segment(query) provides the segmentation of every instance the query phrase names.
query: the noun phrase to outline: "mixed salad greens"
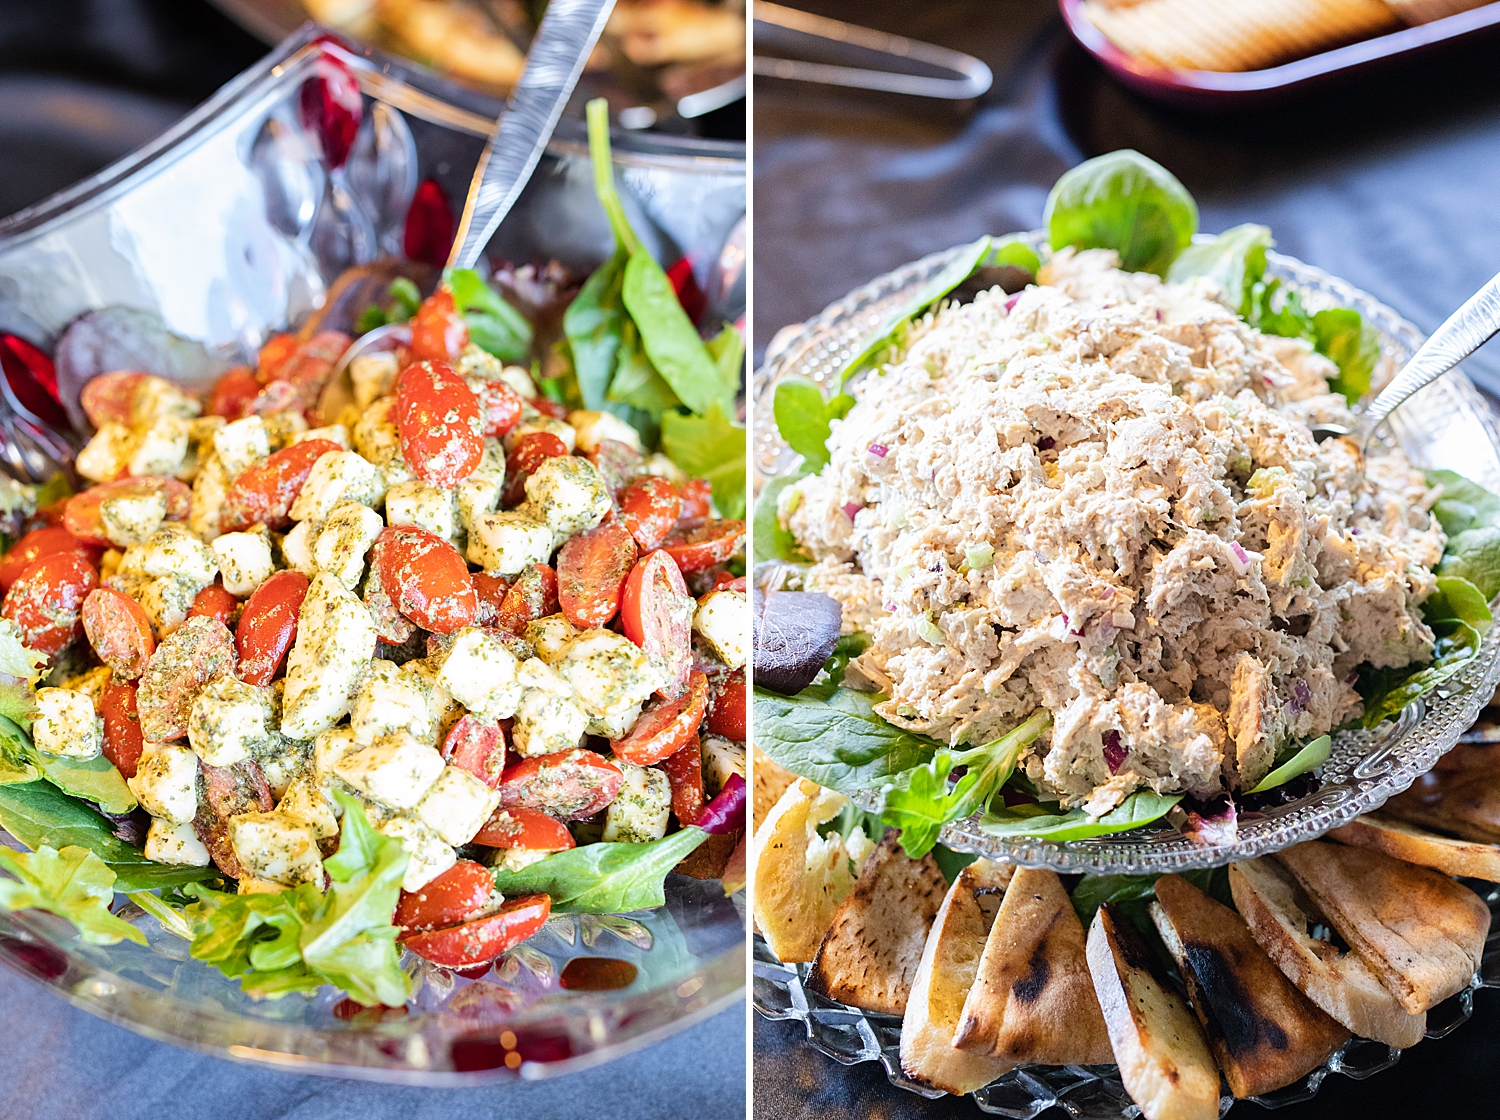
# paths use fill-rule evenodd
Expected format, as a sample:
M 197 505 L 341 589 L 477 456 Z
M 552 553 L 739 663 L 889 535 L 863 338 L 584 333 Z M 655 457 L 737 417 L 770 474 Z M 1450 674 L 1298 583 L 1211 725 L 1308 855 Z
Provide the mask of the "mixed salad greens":
M 879 822 L 902 830 L 901 844 L 913 858 L 932 850 L 944 825 L 978 814 L 980 826 L 988 835 L 1068 841 L 1122 832 L 1167 819 L 1199 842 L 1216 843 L 1233 836 L 1237 812 L 1312 792 L 1310 774 L 1330 756 L 1330 736 L 1285 747 L 1264 779 L 1236 801 L 1224 796 L 1207 805 L 1143 788 L 1100 817 L 1063 808 L 1014 770 L 1017 761 L 1051 721 L 1040 711 L 1006 734 L 981 746 L 951 746 L 887 723 L 873 710 L 885 697 L 842 686 L 843 668 L 869 639 L 861 633 L 839 639 L 841 649 L 799 678 L 799 688 L 773 691 L 765 681 L 786 676 L 778 650 L 816 648 L 814 635 L 789 636 L 795 611 L 770 609 L 767 599 L 796 593 L 800 570 L 811 561 L 778 518 L 778 499 L 784 488 L 827 465 L 830 423 L 846 415 L 855 401 L 845 390 L 851 376 L 894 360 L 904 353 L 909 327 L 964 286 L 1020 288 L 1033 279 L 1042 262 L 1035 250 L 1018 238 L 982 238 L 965 248 L 904 305 L 842 369 L 832 396 L 811 380 L 786 376 L 776 386 L 771 408 L 783 441 L 799 456 L 794 468 L 763 486 L 753 515 L 757 584 L 765 593 L 757 613 L 755 714 L 756 746 L 793 773 L 845 794 L 879 790 Z M 1355 309 L 1307 310 L 1298 291 L 1265 274 L 1272 237 L 1266 226 L 1244 225 L 1196 241 L 1198 214 L 1192 196 L 1167 169 L 1128 149 L 1087 161 L 1062 176 L 1048 198 L 1044 218 L 1050 247 L 1113 248 L 1125 269 L 1154 272 L 1175 283 L 1206 276 L 1226 289 L 1244 322 L 1268 334 L 1304 339 L 1339 368 L 1331 387 L 1354 405 L 1368 392 L 1380 352 L 1379 335 Z M 1492 620 L 1488 603 L 1500 592 L 1500 499 L 1451 471 L 1428 471 L 1428 482 L 1443 489 L 1434 511 L 1449 537 L 1435 592 L 1421 607 L 1438 640 L 1431 663 L 1389 670 L 1362 669 L 1356 687 L 1365 701 L 1360 726 L 1371 729 L 1438 687 L 1474 657 Z M 762 673 L 763 656 L 774 671 Z

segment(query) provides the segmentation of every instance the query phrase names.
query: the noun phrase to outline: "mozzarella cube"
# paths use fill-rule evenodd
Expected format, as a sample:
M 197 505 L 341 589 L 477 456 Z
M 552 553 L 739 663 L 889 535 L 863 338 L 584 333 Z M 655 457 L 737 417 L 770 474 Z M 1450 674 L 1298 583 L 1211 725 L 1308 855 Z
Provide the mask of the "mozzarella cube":
M 351 449 L 351 441 L 348 428 L 342 422 L 310 429 L 293 434 L 288 441 L 289 446 L 312 440 L 325 440 L 336 443 L 346 450 Z
M 148 616 L 158 639 L 165 638 L 180 628 L 202 587 L 195 580 L 174 576 L 140 577 L 146 581 L 134 596 Z M 115 582 L 133 577 L 115 576 Z
M 165 518 L 167 507 L 165 495 L 159 491 L 145 494 L 119 495 L 103 499 L 98 506 L 104 535 L 114 545 L 122 547 L 143 543 L 160 527 Z
M 474 387 L 493 380 L 500 380 L 503 374 L 503 366 L 500 360 L 471 341 L 464 348 L 454 365 L 455 371 Z
M 414 525 L 447 539 L 454 535 L 457 512 L 454 491 L 446 490 L 415 479 L 391 486 L 387 491 L 385 501 L 386 520 L 392 525 Z
M 606 842 L 647 843 L 664 837 L 669 823 L 671 795 L 670 779 L 663 771 L 616 760 L 616 764 L 624 773 L 624 780 L 617 795 L 607 808 L 602 840 Z
M 364 572 L 366 555 L 384 526 L 380 515 L 366 506 L 348 501 L 339 504 L 319 526 L 311 542 L 310 557 L 315 571 L 330 574 L 343 586 L 352 591 L 357 587 Z
M 277 805 L 277 812 L 300 819 L 310 827 L 316 839 L 321 840 L 336 836 L 339 830 L 338 822 L 328 798 L 322 792 L 310 776 L 297 779 L 287 786 Z
M 472 533 L 477 518 L 482 514 L 492 511 L 498 506 L 504 486 L 506 460 L 503 445 L 496 439 L 486 439 L 481 461 L 469 477 L 458 484 L 456 498 L 459 519 L 464 528 Z
M 324 521 L 339 503 L 346 500 L 369 506 L 375 506 L 384 495 L 386 483 L 379 469 L 360 455 L 351 451 L 327 452 L 317 460 L 292 505 L 289 515 L 296 521 Z
M 441 682 L 439 668 L 425 660 L 411 660 L 400 667 L 400 678 L 420 691 L 427 699 L 427 719 L 425 725 L 414 722 L 409 729 L 415 736 L 435 746 L 438 742 L 440 730 L 450 727 L 463 713 L 464 709 Z
M 705 791 L 710 797 L 718 793 L 731 775 L 736 774 L 748 781 L 745 745 L 713 736 L 704 736 L 701 745 L 702 768 Z
M 80 476 L 95 482 L 106 482 L 114 479 L 127 469 L 134 444 L 134 435 L 126 425 L 114 422 L 106 422 L 94 435 L 75 458 L 75 469 Z
M 570 535 L 595 527 L 612 508 L 612 499 L 608 487 L 594 465 L 586 459 L 569 455 L 545 459 L 526 481 L 525 487 L 531 514 L 543 521 L 558 535 Z
M 642 703 L 663 683 L 661 671 L 641 648 L 623 636 L 612 631 L 598 628 L 584 631 L 572 640 L 555 663 L 557 671 L 573 690 L 579 704 L 593 716 L 606 717 Z
M 391 391 L 399 371 L 397 354 L 393 351 L 364 352 L 351 361 L 348 367 L 355 401 L 358 407 L 363 409 Z
M 188 452 L 188 422 L 182 417 L 167 415 L 156 419 L 146 428 L 138 432 L 128 465 L 129 474 L 136 477 L 153 476 L 174 476 L 180 472 Z
M 467 627 L 456 632 L 439 666 L 438 683 L 469 710 L 491 718 L 507 718 L 514 714 L 520 699 L 521 686 L 517 680 L 518 660 L 495 633 L 476 627 Z
M 246 598 L 276 571 L 269 536 L 265 531 L 249 531 L 224 534 L 212 540 L 212 550 L 222 576 L 224 588 L 236 597 Z
M 699 601 L 693 617 L 692 628 L 709 648 L 715 657 L 732 669 L 740 668 L 746 664 L 750 640 L 750 619 L 748 598 L 743 592 L 730 590 L 716 590 L 708 593 Z
M 90 759 L 100 755 L 103 739 L 103 725 L 95 710 L 93 699 L 87 693 L 64 688 L 40 688 L 36 693 L 37 714 L 32 727 L 33 745 L 42 752 L 74 759 Z
M 227 767 L 251 757 L 253 749 L 267 740 L 273 710 L 266 690 L 245 683 L 227 672 L 203 687 L 193 699 L 188 722 L 189 745 L 204 763 L 217 767 Z
M 288 658 L 281 732 L 295 739 L 310 739 L 335 725 L 349 711 L 351 692 L 361 667 L 373 657 L 376 639 L 375 628 L 367 607 L 330 575 L 318 574 L 312 581 L 300 612 L 297 638 Z
M 645 470 L 647 474 L 665 478 L 675 484 L 680 485 L 688 480 L 687 474 L 667 456 L 659 452 L 646 457 Z
M 484 858 L 488 866 L 497 870 L 508 871 L 519 871 L 552 855 L 553 851 L 538 849 L 510 848 L 506 849 L 490 849 Z
M 209 542 L 218 535 L 221 515 L 231 480 L 216 453 L 207 456 L 202 462 L 194 481 L 192 504 L 187 526 L 201 539 Z
M 390 662 L 375 660 L 360 686 L 353 702 L 352 725 L 357 743 L 366 744 L 383 735 L 407 729 L 417 738 L 424 739 L 430 713 L 427 693 L 409 675 L 403 674 Z M 375 670 L 375 666 L 389 666 L 388 671 Z
M 446 766 L 415 808 L 415 815 L 447 843 L 454 846 L 468 843 L 487 821 L 499 803 L 500 793 L 469 772 L 453 766 Z
M 507 433 L 503 440 L 507 450 L 511 449 L 520 438 L 527 434 L 544 433 L 555 435 L 563 442 L 570 456 L 576 446 L 576 433 L 571 425 L 553 417 L 536 412 L 525 418 Z
M 337 763 L 358 746 L 353 730 L 349 727 L 336 727 L 317 735 L 313 741 L 312 764 L 314 778 L 320 790 L 326 793 L 332 786 Z
M 563 614 L 559 613 L 529 622 L 523 636 L 535 651 L 536 657 L 549 665 L 555 666 L 567 645 L 579 632 Z
M 233 480 L 257 460 L 270 454 L 270 433 L 262 417 L 255 415 L 236 420 L 215 432 L 212 438 L 213 447 L 229 478 Z
M 301 818 L 277 811 L 244 813 L 229 817 L 228 836 L 236 858 L 244 870 L 256 878 L 292 885 L 304 882 L 323 883 L 323 865 L 312 826 Z
M 281 798 L 291 783 L 299 778 L 313 776 L 313 742 L 291 739 L 273 730 L 264 742 L 256 746 L 254 753 L 273 796 Z M 273 684 L 278 687 L 282 682 L 278 681 Z
M 187 395 L 170 382 L 160 377 L 148 376 L 138 383 L 132 395 L 131 406 L 131 426 L 138 428 L 148 426 L 160 418 L 169 416 L 190 419 L 199 416 L 202 407 L 197 400 Z
M 561 676 L 539 659 L 532 658 L 522 665 L 518 677 L 524 689 L 512 729 L 512 746 L 524 758 L 578 748 L 587 729 L 589 715 L 573 696 L 572 690 Z
M 394 401 L 394 397 L 384 397 L 374 402 L 358 420 L 351 432 L 355 450 L 380 470 L 388 486 L 412 479 L 414 476 L 402 453 L 399 432 L 389 416 Z
M 158 528 L 141 544 L 127 548 L 120 566 L 120 572 L 155 577 L 172 576 L 194 583 L 200 589 L 212 583 L 219 567 L 215 552 L 179 523 L 169 523 Z
M 318 572 L 313 555 L 313 547 L 321 524 L 310 520 L 298 523 L 282 537 L 280 544 L 282 559 L 286 566 L 305 575 L 311 580 Z
M 637 452 L 645 451 L 639 434 L 633 426 L 609 412 L 597 411 L 575 410 L 568 416 L 568 423 L 575 429 L 577 449 L 584 452 L 595 452 L 603 440 L 607 439 L 628 445 Z
M 429 827 L 413 817 L 398 815 L 378 822 L 372 820 L 375 830 L 385 836 L 397 840 L 408 854 L 409 860 L 402 882 L 402 889 L 409 892 L 418 891 L 457 862 L 457 855 L 452 847 L 445 842 Z
M 139 761 L 135 777 L 128 779 L 127 784 L 148 814 L 175 824 L 190 823 L 197 813 L 199 760 L 192 750 L 174 744 L 165 743 L 144 754 Z
M 297 434 L 306 431 L 309 425 L 300 410 L 288 410 L 263 415 L 273 451 L 289 446 Z
M 212 862 L 209 852 L 197 835 L 191 822 L 175 824 L 159 818 L 152 820 L 148 830 L 144 847 L 144 853 L 147 859 L 157 863 L 172 865 L 204 867 Z
M 522 366 L 510 365 L 502 368 L 499 379 L 525 400 L 534 400 L 538 398 L 540 393 L 528 369 Z
M 614 741 L 621 738 L 634 726 L 641 713 L 642 705 L 636 704 L 605 716 L 591 715 L 587 727 L 587 733 Z
M 525 507 L 513 511 L 479 513 L 469 526 L 467 559 L 483 568 L 487 574 L 511 578 L 535 563 L 546 563 L 552 554 L 554 534 L 552 528 L 532 516 Z
M 396 809 L 412 809 L 444 770 L 444 761 L 437 751 L 405 731 L 387 735 L 352 750 L 334 765 L 334 774 L 374 800 Z

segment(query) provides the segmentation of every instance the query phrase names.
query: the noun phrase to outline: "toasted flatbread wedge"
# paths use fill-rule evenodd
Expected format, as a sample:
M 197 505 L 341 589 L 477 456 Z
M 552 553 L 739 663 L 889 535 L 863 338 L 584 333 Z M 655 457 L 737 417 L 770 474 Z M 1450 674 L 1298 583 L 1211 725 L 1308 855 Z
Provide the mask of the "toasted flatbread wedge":
M 1413 866 L 1374 850 L 1313 841 L 1285 850 L 1278 857 L 1348 945 L 1356 949 L 1410 1014 L 1421 1013 L 1468 986 L 1478 965 L 1490 924 L 1490 912 L 1481 899 L 1466 887 L 1430 869 Z
M 1012 1062 L 959 1050 L 951 1043 L 991 925 L 1014 868 L 982 859 L 964 867 L 944 898 L 926 942 L 904 1014 L 900 1040 L 901 1066 L 908 1076 L 959 1096 L 980 1089 L 1013 1068 Z
M 1413 824 L 1375 814 L 1368 814 L 1330 832 L 1328 836 L 1346 844 L 1375 849 L 1405 862 L 1431 868 L 1448 875 L 1476 878 L 1491 882 L 1500 882 L 1500 845 L 1480 843 L 1440 835 Z
M 985 944 L 975 981 L 966 998 L 954 1044 L 961 1049 L 1011 1062 L 1051 1065 L 1102 1064 L 1113 1061 L 1109 1039 L 1087 967 L 1084 929 L 1056 872 L 1021 868 L 1015 872 Z
M 1390 799 L 1382 808 L 1382 814 L 1461 838 L 1484 843 L 1500 843 L 1500 771 L 1470 769 L 1461 771 L 1426 774 L 1406 791 Z
M 914 861 L 901 850 L 898 832 L 893 828 L 865 861 L 852 892 L 841 903 L 813 961 L 806 987 L 844 1003 L 882 1014 L 903 1015 L 931 926 L 947 890 L 947 881 L 930 855 Z
M 1312 928 L 1328 921 L 1298 887 L 1289 872 L 1269 858 L 1232 863 L 1228 874 L 1235 904 L 1261 948 L 1298 989 L 1325 1012 L 1355 1034 L 1398 1048 L 1412 1047 L 1425 1036 L 1426 1014 L 1408 1014 L 1357 951 L 1311 937 Z
M 840 813 L 848 798 L 800 778 L 789 786 L 766 818 L 757 826 L 751 843 L 754 863 L 753 908 L 755 923 L 778 958 L 787 963 L 812 960 L 835 911 L 854 885 L 849 851 L 840 836 L 819 837 L 817 827 Z
M 1265 1094 L 1300 1079 L 1322 1063 L 1350 1037 L 1350 1032 L 1318 1008 L 1284 976 L 1255 940 L 1241 916 L 1175 874 L 1158 878 L 1150 914 L 1182 974 L 1193 1006 L 1213 1054 L 1235 1098 Z
M 1216 1120 L 1219 1114 L 1220 1078 L 1199 1024 L 1161 970 L 1158 962 L 1135 927 L 1113 904 L 1106 904 L 1096 913 L 1087 938 L 1087 961 L 1123 1084 L 1147 1120 Z
M 798 780 L 796 775 L 778 764 L 758 748 L 753 748 L 752 783 L 752 830 L 756 829 L 768 817 L 788 786 Z

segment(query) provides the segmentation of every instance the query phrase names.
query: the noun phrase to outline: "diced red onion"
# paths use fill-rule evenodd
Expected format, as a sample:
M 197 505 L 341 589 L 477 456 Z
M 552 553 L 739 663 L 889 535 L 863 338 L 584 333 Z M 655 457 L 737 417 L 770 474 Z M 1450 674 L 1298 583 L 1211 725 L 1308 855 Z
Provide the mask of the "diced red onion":
M 885 445 L 877 443 L 872 443 L 867 449 L 870 454 L 883 459 L 888 454 L 889 448 Z
M 1044 436 L 1039 440 L 1037 445 L 1038 449 L 1043 451 L 1052 449 L 1055 445 L 1055 438 L 1048 436 Z
M 1109 600 L 1114 596 L 1115 590 L 1112 586 L 1106 585 L 1100 593 L 1100 598 L 1104 600 Z
M 737 774 L 731 774 L 717 795 L 704 807 L 694 825 L 711 834 L 723 834 L 744 829 L 747 798 L 745 781 Z
M 1234 566 L 1237 574 L 1244 575 L 1250 568 L 1250 558 L 1248 554 L 1238 542 L 1230 542 L 1230 549 L 1235 559 Z
M 1232 798 L 1224 797 L 1222 808 L 1218 798 L 1201 806 L 1201 812 L 1196 808 L 1185 809 L 1185 820 L 1178 826 L 1181 833 L 1197 847 L 1205 848 L 1233 844 L 1238 839 L 1237 822 L 1237 808 Z
M 852 522 L 855 516 L 863 507 L 860 503 L 851 501 L 842 506 L 843 511 L 849 517 Z
M 1021 293 L 1015 293 L 1007 298 L 1004 304 L 1005 311 L 1008 315 L 1012 311 L 1021 297 Z
M 1299 678 L 1292 683 L 1292 698 L 1289 706 L 1294 713 L 1300 713 L 1306 710 L 1312 697 L 1312 690 L 1305 680 Z
M 1103 755 L 1112 775 L 1117 774 L 1124 763 L 1128 753 L 1121 742 L 1120 732 L 1111 728 L 1102 736 L 1103 746 Z

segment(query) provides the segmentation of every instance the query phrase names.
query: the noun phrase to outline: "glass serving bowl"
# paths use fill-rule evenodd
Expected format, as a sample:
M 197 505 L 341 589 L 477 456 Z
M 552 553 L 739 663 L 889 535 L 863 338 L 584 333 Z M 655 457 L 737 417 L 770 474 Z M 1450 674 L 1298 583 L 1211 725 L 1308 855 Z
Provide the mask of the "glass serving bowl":
M 96 350 L 59 363 L 59 395 L 84 432 L 77 394 L 96 364 L 124 369 L 135 345 L 190 387 L 201 387 L 225 367 L 250 360 L 268 334 L 295 324 L 321 303 L 342 269 L 400 249 L 403 220 L 418 181 L 435 177 L 458 208 L 491 123 L 431 92 L 430 77 L 396 59 L 344 49 L 364 92 L 364 118 L 349 162 L 335 173 L 322 168 L 298 114 L 299 88 L 320 69 L 322 48 L 310 30 L 294 37 L 146 149 L 42 204 L 0 222 L 0 328 L 48 349 L 79 314 L 106 309 L 129 328 L 99 334 Z M 146 934 L 149 944 L 89 945 L 66 922 L 41 912 L 0 913 L 0 960 L 86 1010 L 143 1034 L 232 1059 L 376 1080 L 451 1086 L 507 1076 L 545 1077 L 605 1061 L 705 1018 L 743 995 L 746 965 L 744 897 L 726 897 L 720 883 L 672 874 L 666 884 L 666 907 L 625 916 L 558 916 L 479 977 L 462 977 L 406 955 L 416 988 L 407 1008 L 360 1010 L 333 991 L 255 1002 L 217 971 L 189 958 L 188 946 L 130 903 L 120 911 Z M 614 156 L 633 224 L 661 259 L 690 258 L 703 280 L 745 211 L 744 162 L 734 146 L 702 142 L 691 152 L 665 151 L 648 138 L 621 137 Z M 560 134 L 486 255 L 520 264 L 558 259 L 571 268 L 590 269 L 612 252 L 612 235 L 594 197 L 586 144 L 571 126 Z M 571 991 L 560 983 L 566 962 L 578 957 L 617 958 L 635 966 L 635 980 L 614 991 Z M 0 424 L 25 409 L 1 379 Z M 730 319 L 740 313 L 721 304 L 711 312 Z
M 951 848 L 1032 867 L 1049 867 L 1061 873 L 1162 873 L 1214 866 L 1270 853 L 1316 837 L 1382 804 L 1428 770 L 1470 727 L 1500 681 L 1500 625 L 1487 634 L 1477 655 L 1439 690 L 1373 731 L 1336 732 L 1330 757 L 1317 771 L 1318 787 L 1304 797 L 1239 817 L 1236 841 L 1205 846 L 1164 823 L 1119 834 L 1065 842 L 988 835 L 977 817 L 945 826 L 939 840 Z M 771 342 L 764 365 L 755 374 L 753 465 L 760 480 L 791 470 L 796 457 L 779 438 L 770 406 L 776 381 L 792 374 L 828 383 L 908 298 L 961 251 L 961 247 L 928 256 L 860 287 L 806 323 L 780 332 Z M 1393 416 L 1385 440 L 1401 447 L 1416 465 L 1456 470 L 1492 491 L 1500 491 L 1500 436 L 1491 407 L 1462 373 L 1456 371 L 1418 393 Z M 1269 253 L 1268 274 L 1295 285 L 1312 311 L 1335 305 L 1356 308 L 1380 333 L 1382 354 L 1375 378 L 1381 384 L 1419 348 L 1424 338 L 1414 326 L 1369 295 L 1313 267 L 1278 253 Z M 867 810 L 878 808 L 878 794 L 871 790 L 854 798 Z M 1045 252 L 1045 233 L 1023 234 L 1037 250 Z

